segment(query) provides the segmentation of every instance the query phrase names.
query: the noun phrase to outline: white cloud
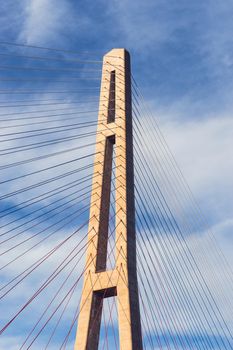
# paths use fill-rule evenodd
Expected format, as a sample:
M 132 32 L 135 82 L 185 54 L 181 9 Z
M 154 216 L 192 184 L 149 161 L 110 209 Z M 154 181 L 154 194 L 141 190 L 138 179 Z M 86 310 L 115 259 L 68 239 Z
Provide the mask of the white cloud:
M 158 238 L 153 229 L 154 239 L 149 233 L 149 238 L 146 242 L 146 246 L 141 242 L 146 258 L 137 263 L 142 274 L 142 279 L 139 279 L 139 285 L 143 296 L 152 303 L 150 306 L 146 304 L 148 314 L 156 314 L 156 323 L 159 331 L 161 332 L 170 330 L 171 334 L 177 334 L 177 332 L 195 335 L 198 329 L 204 334 L 215 335 L 219 334 L 223 336 L 223 331 L 219 327 L 216 329 L 210 329 L 213 319 L 222 322 L 216 307 L 210 297 L 212 308 L 209 315 L 205 306 L 209 305 L 203 291 L 209 295 L 207 288 L 208 287 L 223 317 L 231 332 L 233 331 L 232 304 L 231 297 L 233 289 L 232 279 L 232 274 L 218 254 L 214 247 L 213 240 L 210 240 L 209 232 L 199 232 L 189 237 L 185 238 L 185 245 L 180 243 L 176 237 L 162 237 Z M 220 242 L 230 265 L 233 263 L 231 251 L 226 247 L 232 244 L 231 237 L 224 239 L 225 234 L 224 230 L 226 223 L 212 228 L 215 233 L 215 238 Z M 191 269 L 186 256 L 187 253 L 190 258 L 190 251 L 195 260 L 195 263 Z M 204 278 L 206 285 L 196 279 L 197 274 L 200 278 L 199 270 Z M 149 276 L 150 286 L 146 282 L 145 273 L 143 273 L 142 266 L 144 266 L 147 275 Z M 145 285 L 149 296 L 144 296 L 144 289 L 142 286 L 142 281 Z M 153 334 L 155 330 L 152 324 L 150 330 Z M 166 256 L 168 256 L 172 264 L 170 264 Z M 149 264 L 151 271 L 148 270 L 147 265 Z M 159 321 L 162 315 L 163 323 Z M 213 310 L 215 310 L 217 317 L 216 319 Z M 144 238 L 147 232 L 143 232 Z M 157 300 L 157 306 L 153 303 Z M 190 314 L 195 315 L 191 319 Z M 222 328 L 226 331 L 224 324 Z M 157 241 L 157 246 L 153 243 Z M 167 320 L 167 324 L 163 321 Z M 153 262 L 150 259 L 151 255 Z M 140 248 L 140 255 L 142 256 Z
M 232 179 L 233 167 L 233 162 L 231 152 L 233 145 L 232 131 L 233 129 L 233 119 L 229 116 L 220 116 L 222 117 L 210 118 L 205 120 L 199 119 L 188 121 L 183 119 L 179 121 L 171 119 L 166 121 L 163 128 L 170 147 L 173 151 L 178 162 L 196 197 L 207 207 L 207 204 L 214 211 L 220 211 L 224 218 L 231 214 L 233 206 L 231 202 L 231 194 L 233 190 L 233 183 Z
M 61 0 L 24 0 L 24 8 L 23 12 L 24 16 L 21 33 L 19 35 L 19 40 L 24 42 L 27 44 L 34 44 L 50 42 L 52 41 L 58 42 L 70 26 L 72 26 L 73 21 L 72 12 L 70 8 L 69 1 Z
M 216 220 L 223 221 L 231 217 L 232 209 L 233 208 L 231 196 L 233 189 L 232 172 L 233 174 L 233 162 L 231 152 L 233 145 L 232 131 L 233 129 L 233 120 L 230 115 L 216 116 L 205 118 L 188 119 L 180 116 L 178 111 L 173 108 L 166 112 L 159 110 L 154 113 L 158 120 L 166 140 L 194 194 L 207 216 L 211 213 L 216 216 Z M 151 164 L 151 156 L 148 152 L 152 142 L 154 149 L 153 155 L 154 161 L 154 174 L 158 173 L 166 163 L 164 159 L 162 146 L 153 135 L 149 127 L 151 120 L 142 118 L 141 123 L 144 128 L 142 132 L 143 140 L 148 146 L 143 149 L 148 160 Z M 173 182 L 174 186 L 178 185 L 178 181 L 170 174 L 170 178 Z M 160 183 L 163 184 L 166 178 L 157 175 L 160 179 Z M 161 167 L 157 162 L 161 161 Z

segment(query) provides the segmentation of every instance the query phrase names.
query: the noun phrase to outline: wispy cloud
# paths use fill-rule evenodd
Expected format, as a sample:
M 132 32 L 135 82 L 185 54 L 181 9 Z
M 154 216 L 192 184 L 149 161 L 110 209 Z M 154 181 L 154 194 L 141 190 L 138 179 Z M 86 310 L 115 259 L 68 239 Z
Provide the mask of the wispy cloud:
M 67 34 L 67 30 L 72 24 L 74 20 L 69 1 L 59 0 L 60 1 L 50 0 L 35 0 L 29 1 L 25 0 L 24 8 L 23 13 L 23 20 L 22 27 L 21 31 L 19 35 L 19 40 L 24 42 L 28 44 L 40 43 L 44 44 L 52 41 L 55 43 L 60 41 L 58 40 L 63 40 Z
M 204 120 L 198 118 L 194 119 L 180 119 L 175 117 L 173 112 L 168 120 L 166 115 L 163 121 L 161 120 L 162 116 L 160 116 L 160 120 L 163 124 L 162 128 L 165 134 L 169 144 L 184 174 L 195 194 L 206 208 L 209 206 L 215 212 L 217 216 L 231 216 L 232 210 L 231 195 L 233 188 L 232 180 L 233 166 L 231 151 L 233 147 L 233 141 L 232 137 L 233 123 L 231 116 L 224 116 L 212 118 L 208 118 Z

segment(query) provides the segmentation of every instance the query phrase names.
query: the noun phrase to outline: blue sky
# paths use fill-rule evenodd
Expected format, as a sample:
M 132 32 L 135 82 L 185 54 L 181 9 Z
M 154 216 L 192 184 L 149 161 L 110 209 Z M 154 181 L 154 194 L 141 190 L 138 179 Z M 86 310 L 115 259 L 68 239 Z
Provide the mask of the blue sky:
M 174 104 L 180 113 L 184 114 L 184 102 L 189 103 L 189 115 L 201 118 L 214 112 L 227 112 L 232 106 L 231 90 L 232 86 L 231 74 L 232 68 L 232 39 L 231 35 L 232 25 L 232 5 L 230 1 L 209 1 L 203 2 L 171 1 L 126 1 L 122 2 L 112 1 L 79 2 L 62 0 L 56 1 L 36 0 L 32 1 L 9 1 L 1 5 L 1 38 L 10 40 L 53 47 L 60 47 L 70 49 L 98 51 L 103 53 L 114 47 L 125 47 L 131 52 L 133 59 L 133 72 L 142 84 L 148 99 L 152 97 L 156 106 L 161 106 L 165 109 Z
M 209 229 L 213 230 L 215 237 L 232 266 L 233 233 L 233 203 L 232 199 L 233 187 L 233 162 L 232 158 L 233 140 L 233 98 L 232 94 L 233 88 L 233 21 L 233 4 L 231 0 L 183 1 L 165 0 L 83 1 L 61 0 L 9 0 L 0 2 L 0 41 L 6 41 L 69 50 L 90 52 L 89 56 L 101 59 L 101 55 L 115 47 L 124 47 L 130 51 L 132 60 L 132 72 L 155 119 L 159 122 L 160 127 L 207 219 Z M 14 348 L 14 340 L 6 337 L 1 348 Z M 197 234 L 200 247 L 206 239 L 202 226 Z M 227 295 L 233 292 L 228 290 L 227 281 L 223 281 Z M 0 46 L 0 52 L 6 52 L 6 47 Z M 145 133 L 145 142 L 152 143 Z M 229 323 L 233 325 L 233 319 L 229 317 Z M 7 193 L 12 187 L 4 188 Z M 188 203 L 185 212 L 189 214 Z M 190 245 L 194 244 L 191 237 Z M 3 205 L 11 205 L 11 202 Z

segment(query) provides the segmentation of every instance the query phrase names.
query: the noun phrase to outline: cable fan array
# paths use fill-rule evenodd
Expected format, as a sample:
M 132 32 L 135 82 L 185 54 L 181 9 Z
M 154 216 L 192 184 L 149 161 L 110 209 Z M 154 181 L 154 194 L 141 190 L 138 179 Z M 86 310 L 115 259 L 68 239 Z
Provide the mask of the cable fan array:
M 80 52 L 6 43 L 0 44 L 0 119 L 1 123 L 0 138 L 1 203 L 0 212 L 0 272 L 1 276 L 0 295 L 1 320 L 0 331 L 0 349 L 73 349 L 80 304 L 83 276 L 86 272 L 85 253 L 89 243 L 87 239 L 91 191 L 98 187 L 93 170 L 96 145 L 98 106 L 102 64 L 101 53 L 91 52 Z M 208 225 L 153 116 L 149 110 L 136 81 L 132 76 L 132 93 L 137 247 L 137 268 L 142 331 L 144 349 L 193 349 L 233 349 L 233 326 L 227 318 L 232 312 L 232 298 L 224 292 L 223 280 L 232 288 L 232 271 L 217 243 L 213 233 L 208 231 Z M 117 303 L 117 297 L 104 299 L 100 337 L 99 349 L 119 349 Z M 114 149 L 109 220 L 107 269 L 113 269 L 115 260 L 115 222 L 117 214 L 115 207 L 116 156 Z M 221 274 L 213 268 L 217 264 L 222 267 Z M 205 240 L 200 240 L 200 234 L 205 231 Z

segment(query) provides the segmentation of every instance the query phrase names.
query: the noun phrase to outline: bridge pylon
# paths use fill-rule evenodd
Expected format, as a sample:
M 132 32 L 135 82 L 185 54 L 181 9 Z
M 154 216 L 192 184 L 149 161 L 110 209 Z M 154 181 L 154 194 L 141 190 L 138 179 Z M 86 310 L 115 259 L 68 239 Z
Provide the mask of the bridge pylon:
M 104 56 L 103 61 L 96 144 L 96 152 L 94 162 L 94 173 L 93 178 L 86 258 L 84 279 L 75 344 L 74 350 L 98 350 L 103 302 L 104 298 L 116 296 L 117 306 L 120 350 L 142 350 L 142 340 L 136 267 L 135 207 L 134 200 L 133 142 L 132 133 L 131 79 L 130 54 L 124 49 L 113 49 Z M 108 236 L 110 204 L 111 182 L 113 163 L 113 149 L 115 149 L 115 248 L 115 267 L 108 271 L 107 266 Z

